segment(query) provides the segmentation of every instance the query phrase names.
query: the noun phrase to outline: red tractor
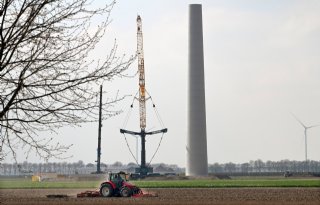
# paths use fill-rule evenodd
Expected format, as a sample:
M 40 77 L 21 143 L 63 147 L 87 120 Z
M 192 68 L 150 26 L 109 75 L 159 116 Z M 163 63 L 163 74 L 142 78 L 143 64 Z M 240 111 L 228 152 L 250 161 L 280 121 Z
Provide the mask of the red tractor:
M 118 172 L 120 173 L 108 173 L 108 174 L 107 178 L 108 180 L 100 184 L 100 195 L 103 197 L 107 197 L 118 196 L 127 197 L 143 195 L 141 189 L 134 185 L 129 183 L 128 182 L 129 175 L 123 172 Z

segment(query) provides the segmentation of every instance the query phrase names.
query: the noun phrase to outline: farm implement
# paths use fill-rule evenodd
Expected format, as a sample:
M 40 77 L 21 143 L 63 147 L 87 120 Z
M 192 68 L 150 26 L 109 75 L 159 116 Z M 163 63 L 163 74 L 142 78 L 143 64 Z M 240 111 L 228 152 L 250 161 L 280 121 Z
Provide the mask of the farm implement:
M 109 180 L 102 182 L 99 189 L 98 190 L 81 192 L 82 193 L 77 194 L 77 197 L 115 197 L 113 196 L 122 197 L 136 197 L 134 198 L 143 197 L 153 197 L 157 196 L 156 194 L 152 193 L 145 193 L 138 187 L 128 182 L 129 175 L 123 172 L 118 172 L 120 173 L 108 173 L 107 179 Z

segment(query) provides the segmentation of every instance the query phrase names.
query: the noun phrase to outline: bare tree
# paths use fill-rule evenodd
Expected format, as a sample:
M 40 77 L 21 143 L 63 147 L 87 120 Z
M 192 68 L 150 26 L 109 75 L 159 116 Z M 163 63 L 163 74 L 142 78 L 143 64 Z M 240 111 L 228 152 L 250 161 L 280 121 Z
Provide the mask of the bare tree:
M 1 145 L 0 152 L 0 157 L 4 157 L 4 148 L 16 156 L 16 149 L 23 147 L 27 154 L 34 150 L 41 158 L 59 157 L 69 149 L 70 145 L 62 145 L 53 141 L 52 139 L 41 138 L 36 134 L 42 131 L 53 131 L 57 128 L 68 125 L 76 125 L 97 120 L 98 103 L 97 98 L 97 86 L 105 81 L 110 81 L 116 77 L 121 77 L 132 61 L 134 57 L 116 56 L 117 47 L 116 42 L 109 50 L 104 58 L 99 60 L 88 60 L 88 56 L 104 34 L 106 28 L 110 22 L 109 16 L 115 1 L 101 7 L 97 8 L 92 0 L 1 0 L 0 5 L 0 122 Z M 105 118 L 118 114 L 117 110 L 113 112 L 111 106 L 122 98 L 116 96 L 104 102 Z

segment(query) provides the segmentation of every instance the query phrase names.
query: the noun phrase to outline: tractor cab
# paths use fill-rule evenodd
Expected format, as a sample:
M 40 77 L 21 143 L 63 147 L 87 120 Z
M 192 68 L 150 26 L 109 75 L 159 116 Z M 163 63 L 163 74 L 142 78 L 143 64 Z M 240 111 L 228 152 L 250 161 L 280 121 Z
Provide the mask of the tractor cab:
M 116 189 L 120 189 L 118 188 L 122 187 L 123 183 L 128 181 L 129 175 L 124 172 L 121 172 L 117 173 L 108 173 L 108 178 L 107 176 L 108 181 L 114 184 Z
M 108 173 L 108 175 L 107 179 L 110 181 L 128 181 L 129 177 L 129 174 L 128 174 L 124 172 L 121 172 L 117 173 Z

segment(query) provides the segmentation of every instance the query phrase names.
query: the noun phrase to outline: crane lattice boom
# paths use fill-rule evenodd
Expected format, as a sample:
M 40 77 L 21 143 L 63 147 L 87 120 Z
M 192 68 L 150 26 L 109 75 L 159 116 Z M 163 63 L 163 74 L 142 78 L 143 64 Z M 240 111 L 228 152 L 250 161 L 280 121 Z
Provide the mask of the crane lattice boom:
M 145 86 L 145 79 L 144 62 L 143 43 L 142 24 L 141 18 L 138 14 L 137 21 L 137 50 L 138 60 L 139 80 L 139 102 L 140 122 L 140 128 L 143 130 L 145 130 L 146 126 L 146 105 Z
M 138 98 L 139 103 L 140 121 L 140 125 L 141 131 L 139 132 L 132 131 L 124 129 L 120 129 L 120 133 L 127 134 L 136 135 L 141 137 L 141 162 L 140 167 L 136 169 L 136 173 L 139 173 L 141 177 L 147 176 L 147 174 L 153 172 L 153 168 L 149 166 L 151 162 L 151 160 L 148 166 L 146 163 L 146 153 L 145 144 L 146 140 L 145 139 L 147 135 L 152 135 L 162 133 L 166 133 L 168 129 L 164 128 L 160 130 L 146 132 L 145 127 L 146 129 L 146 100 L 150 99 L 151 97 L 146 98 L 145 80 L 144 59 L 143 46 L 142 23 L 141 18 L 138 14 L 137 21 L 137 50 L 138 60 L 139 82 L 139 100 Z M 157 151 L 159 147 L 159 145 L 156 151 L 151 159 L 152 160 Z M 160 118 L 158 115 L 158 119 Z M 155 107 L 155 105 L 152 106 Z

